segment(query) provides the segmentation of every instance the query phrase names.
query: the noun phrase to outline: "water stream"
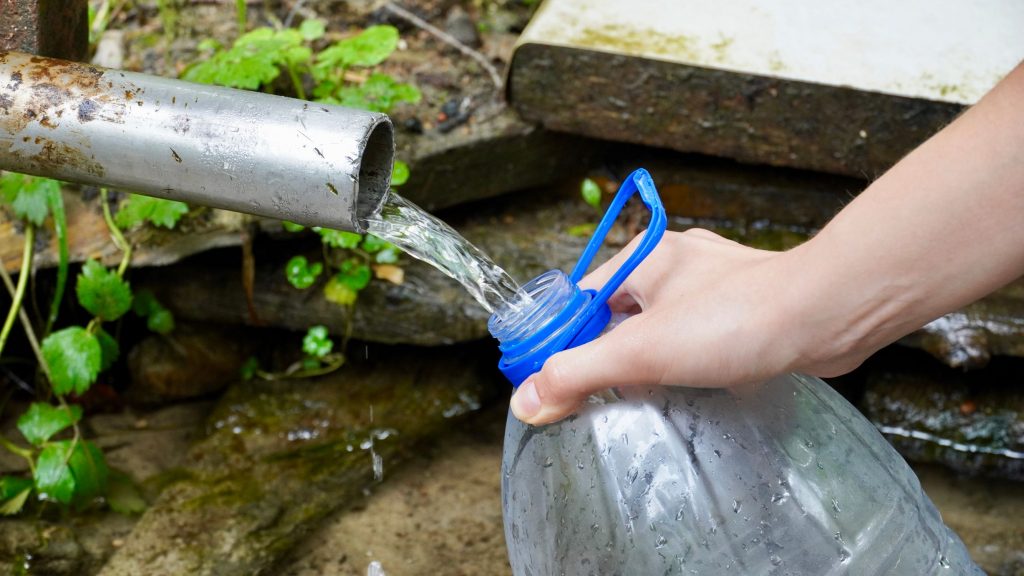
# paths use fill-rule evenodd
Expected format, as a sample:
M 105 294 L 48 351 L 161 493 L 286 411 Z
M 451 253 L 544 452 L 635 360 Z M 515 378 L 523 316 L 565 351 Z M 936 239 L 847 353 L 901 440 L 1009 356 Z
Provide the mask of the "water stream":
M 389 191 L 379 213 L 368 218 L 366 222 L 368 232 L 402 248 L 406 253 L 435 267 L 461 284 L 488 312 L 506 314 L 512 313 L 529 304 L 530 300 L 514 279 L 480 250 L 449 226 L 393 191 Z

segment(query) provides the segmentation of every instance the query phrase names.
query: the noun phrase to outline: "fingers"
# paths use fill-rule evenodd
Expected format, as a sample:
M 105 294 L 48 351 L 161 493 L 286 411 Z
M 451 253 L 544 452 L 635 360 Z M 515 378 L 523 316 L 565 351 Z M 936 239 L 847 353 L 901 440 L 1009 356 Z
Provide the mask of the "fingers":
M 658 375 L 653 368 L 655 364 L 649 356 L 645 358 L 639 355 L 645 347 L 641 317 L 633 317 L 609 333 L 587 344 L 556 354 L 545 363 L 541 371 L 528 378 L 518 389 L 511 402 L 512 412 L 522 421 L 536 425 L 557 421 L 571 414 L 585 398 L 594 392 L 606 388 L 657 383 Z

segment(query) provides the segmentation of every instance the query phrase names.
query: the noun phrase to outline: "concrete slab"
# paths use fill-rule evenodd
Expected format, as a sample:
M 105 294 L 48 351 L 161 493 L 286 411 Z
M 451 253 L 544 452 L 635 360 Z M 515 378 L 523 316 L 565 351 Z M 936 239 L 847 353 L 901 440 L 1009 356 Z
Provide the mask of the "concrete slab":
M 956 115 L 964 105 L 973 104 L 1024 57 L 1024 4 L 1016 0 L 924 0 L 809 3 L 790 0 L 707 2 L 692 0 L 546 0 L 520 39 L 510 72 L 510 99 L 524 117 L 554 129 L 760 162 L 869 177 L 885 168 Z

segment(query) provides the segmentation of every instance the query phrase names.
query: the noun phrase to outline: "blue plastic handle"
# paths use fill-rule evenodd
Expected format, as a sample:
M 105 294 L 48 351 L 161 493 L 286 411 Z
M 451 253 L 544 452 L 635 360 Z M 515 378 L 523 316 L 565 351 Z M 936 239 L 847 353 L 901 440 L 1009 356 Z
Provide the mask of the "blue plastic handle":
M 590 305 L 595 310 L 605 304 L 610 297 L 621 285 L 625 279 L 654 249 L 664 234 L 667 224 L 667 216 L 663 205 L 658 195 L 652 178 L 647 170 L 640 168 L 631 173 L 623 182 L 576 265 L 570 275 L 571 281 L 578 283 L 586 272 L 624 206 L 638 192 L 645 206 L 651 211 L 651 219 L 642 239 L 635 250 L 597 293 Z

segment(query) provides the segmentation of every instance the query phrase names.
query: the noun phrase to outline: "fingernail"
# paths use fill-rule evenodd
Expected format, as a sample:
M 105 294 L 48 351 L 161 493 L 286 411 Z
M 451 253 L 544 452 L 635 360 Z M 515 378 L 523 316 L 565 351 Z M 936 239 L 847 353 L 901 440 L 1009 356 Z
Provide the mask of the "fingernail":
M 529 380 L 521 385 L 511 399 L 511 408 L 515 416 L 520 420 L 525 421 L 534 416 L 540 411 L 541 403 L 535 386 L 533 380 Z

